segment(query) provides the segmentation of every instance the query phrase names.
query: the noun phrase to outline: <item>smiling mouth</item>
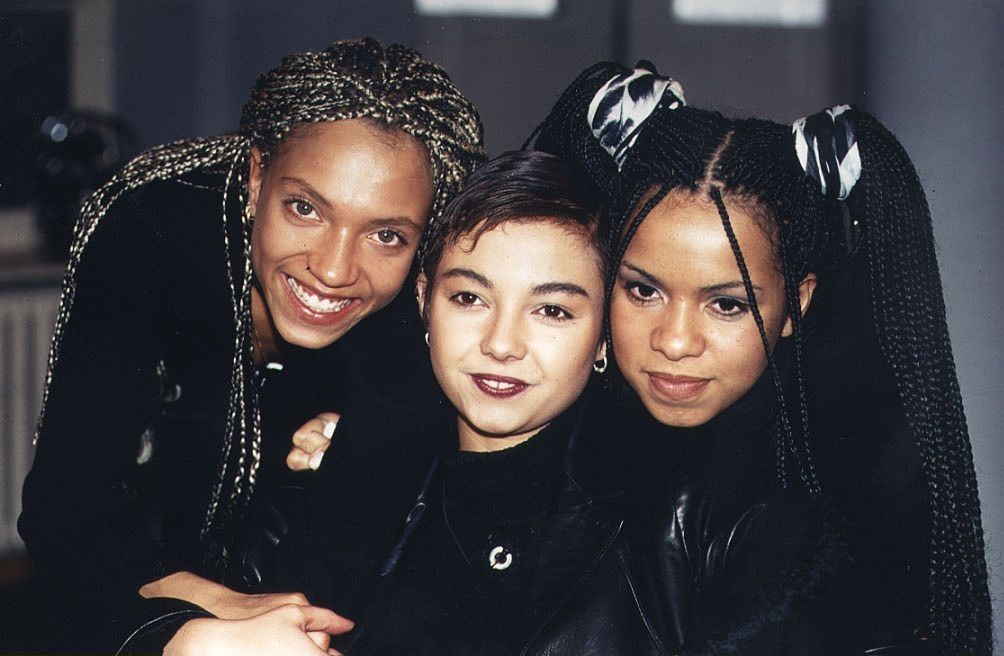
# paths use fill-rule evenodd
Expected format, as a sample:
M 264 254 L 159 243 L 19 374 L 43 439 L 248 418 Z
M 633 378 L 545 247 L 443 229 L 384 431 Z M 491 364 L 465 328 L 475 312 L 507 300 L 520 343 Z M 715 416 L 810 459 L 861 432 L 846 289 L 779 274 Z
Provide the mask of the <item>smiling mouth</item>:
M 521 393 L 530 387 L 529 384 L 519 379 L 509 377 L 486 374 L 471 374 L 471 378 L 480 391 L 494 398 L 511 398 Z
M 356 299 L 350 298 L 340 299 L 336 299 L 320 296 L 306 289 L 302 286 L 292 277 L 286 275 L 286 281 L 289 288 L 295 297 L 305 308 L 311 312 L 322 315 L 333 314 L 339 313 L 349 307 Z
M 651 386 L 657 395 L 672 402 L 681 402 L 690 400 L 700 395 L 711 381 L 710 379 L 685 376 L 678 376 L 651 372 L 647 372 Z

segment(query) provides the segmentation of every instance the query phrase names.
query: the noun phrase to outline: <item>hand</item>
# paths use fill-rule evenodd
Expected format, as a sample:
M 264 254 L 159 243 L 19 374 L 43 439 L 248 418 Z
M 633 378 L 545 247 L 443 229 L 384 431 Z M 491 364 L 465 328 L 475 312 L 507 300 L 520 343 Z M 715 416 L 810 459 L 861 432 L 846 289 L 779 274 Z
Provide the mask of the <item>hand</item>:
M 330 637 L 351 630 L 353 623 L 329 610 L 311 606 L 285 605 L 248 619 L 234 620 L 200 618 L 186 622 L 165 647 L 164 656 L 254 656 L 258 654 L 273 656 L 323 656 L 340 653 L 329 649 Z
M 286 459 L 286 464 L 291 471 L 300 471 L 310 469 L 315 470 L 319 468 L 324 454 L 330 444 L 331 438 L 340 419 L 340 415 L 332 412 L 325 412 L 310 420 L 294 433 L 292 440 L 293 445 Z
M 189 572 L 177 572 L 156 581 L 146 584 L 139 589 L 139 594 L 145 598 L 160 597 L 170 597 L 190 602 L 208 611 L 218 618 L 228 620 L 240 620 L 254 617 L 276 608 L 288 605 L 306 607 L 310 604 L 305 596 L 299 593 L 243 594 Z

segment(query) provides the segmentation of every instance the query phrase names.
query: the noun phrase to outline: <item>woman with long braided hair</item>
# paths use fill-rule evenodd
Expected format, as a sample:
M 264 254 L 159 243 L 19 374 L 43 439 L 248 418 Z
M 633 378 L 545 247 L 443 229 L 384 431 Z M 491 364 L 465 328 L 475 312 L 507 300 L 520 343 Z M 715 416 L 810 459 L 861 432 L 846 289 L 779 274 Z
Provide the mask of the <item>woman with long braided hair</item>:
M 667 457 L 679 459 L 687 442 L 713 455 L 692 466 L 708 468 L 728 491 L 750 501 L 777 493 L 826 500 L 846 519 L 841 533 L 851 560 L 840 583 L 851 607 L 828 612 L 850 627 L 845 634 L 818 647 L 816 652 L 990 654 L 992 647 L 990 607 L 979 504 L 970 445 L 949 340 L 929 209 L 918 177 L 902 146 L 875 118 L 850 106 L 837 106 L 787 125 L 754 119 L 736 120 L 685 105 L 681 87 L 641 61 L 634 71 L 607 62 L 586 70 L 570 85 L 537 133 L 536 147 L 579 161 L 611 199 L 615 247 L 608 291 L 611 349 L 630 400 L 659 423 L 652 435 L 669 443 Z M 816 593 L 825 601 L 835 584 Z
M 234 574 L 233 535 L 257 487 L 279 484 L 292 430 L 320 410 L 380 402 L 401 416 L 422 404 L 427 364 L 411 371 L 411 351 L 424 352 L 419 325 L 405 320 L 394 299 L 413 271 L 412 261 L 426 231 L 483 153 L 478 113 L 442 70 L 406 47 L 365 40 L 337 42 L 323 51 L 292 55 L 258 79 L 236 134 L 171 143 L 142 153 L 84 203 L 71 253 L 51 352 L 33 467 L 26 482 L 20 529 L 30 553 L 50 582 L 85 598 L 85 604 L 66 603 L 61 623 L 102 626 L 105 607 L 137 596 L 186 598 L 224 617 L 250 614 L 291 599 L 240 596 L 209 582 Z M 381 396 L 394 376 L 405 394 Z M 69 644 L 76 650 L 89 643 L 78 633 Z

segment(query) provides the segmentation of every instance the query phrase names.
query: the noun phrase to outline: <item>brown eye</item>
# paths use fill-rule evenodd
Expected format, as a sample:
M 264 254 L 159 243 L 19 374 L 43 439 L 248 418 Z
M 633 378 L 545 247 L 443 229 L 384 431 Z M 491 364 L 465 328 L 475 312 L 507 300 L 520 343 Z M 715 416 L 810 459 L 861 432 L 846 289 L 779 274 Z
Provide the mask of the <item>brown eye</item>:
M 480 300 L 478 296 L 469 292 L 458 292 L 451 297 L 451 300 L 462 306 L 472 306 L 478 303 Z
M 306 201 L 302 200 L 296 200 L 293 204 L 295 212 L 301 216 L 307 217 L 314 213 L 314 209 L 311 204 Z
M 394 248 L 399 248 L 407 245 L 408 241 L 403 234 L 395 230 L 388 228 L 383 228 L 367 235 L 367 239 L 383 247 Z
M 557 305 L 545 305 L 539 309 L 540 314 L 549 319 L 556 320 L 564 320 L 572 318 L 571 314 L 561 307 Z
M 401 240 L 400 234 L 392 230 L 386 229 L 376 233 L 376 236 L 379 241 L 384 244 L 391 245 L 396 243 Z
M 625 288 L 630 297 L 640 302 L 647 302 L 655 300 L 658 295 L 658 290 L 652 286 L 635 281 L 625 283 Z
M 720 315 L 728 317 L 737 317 L 746 314 L 749 310 L 749 304 L 738 299 L 727 297 L 713 299 L 712 304 L 713 309 Z

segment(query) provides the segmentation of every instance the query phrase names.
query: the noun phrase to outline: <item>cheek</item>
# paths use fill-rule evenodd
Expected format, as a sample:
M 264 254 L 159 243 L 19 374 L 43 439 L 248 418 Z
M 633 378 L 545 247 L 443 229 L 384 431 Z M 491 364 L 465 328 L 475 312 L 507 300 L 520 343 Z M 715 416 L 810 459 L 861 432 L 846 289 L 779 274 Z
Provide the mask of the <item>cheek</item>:
M 543 365 L 556 374 L 554 378 L 560 382 L 569 395 L 576 398 L 591 376 L 593 364 L 596 358 L 596 351 L 600 336 L 600 323 L 580 326 L 574 335 L 551 340 L 546 349 L 538 349 Z
M 610 314 L 612 343 L 616 360 L 624 365 L 641 359 L 642 354 L 648 350 L 649 338 L 648 340 L 649 329 L 647 319 L 625 300 L 617 297 L 612 299 Z
M 267 268 L 282 259 L 297 253 L 306 252 L 309 248 L 302 235 L 293 227 L 281 225 L 281 221 L 266 215 L 259 215 L 256 219 L 252 231 L 251 248 L 252 260 L 256 273 L 261 268 Z
M 365 270 L 365 275 L 375 296 L 387 302 L 398 294 L 411 270 L 414 257 L 414 250 L 392 257 L 385 257 L 378 254 L 368 254 L 359 256 L 364 258 L 360 265 Z M 369 244 L 364 244 L 363 249 L 369 248 Z
M 766 369 L 767 361 L 762 340 L 755 326 L 751 320 L 748 325 L 744 325 L 744 329 L 737 331 L 727 331 L 718 335 L 715 339 L 719 346 L 718 351 L 721 355 L 722 365 L 726 368 L 724 372 L 728 377 L 731 383 L 731 387 L 736 388 L 743 393 L 751 387 Z
M 438 311 L 439 299 L 433 302 L 429 310 L 427 327 L 430 337 L 430 357 L 438 379 L 441 371 L 446 377 L 458 366 L 464 353 L 470 350 L 480 334 L 477 325 L 468 318 L 451 311 Z
M 270 259 L 268 248 L 269 240 L 264 236 L 265 227 L 262 220 L 258 218 L 253 226 L 252 230 L 251 245 L 251 253 L 252 269 L 256 275 L 261 276 L 264 272 Z

